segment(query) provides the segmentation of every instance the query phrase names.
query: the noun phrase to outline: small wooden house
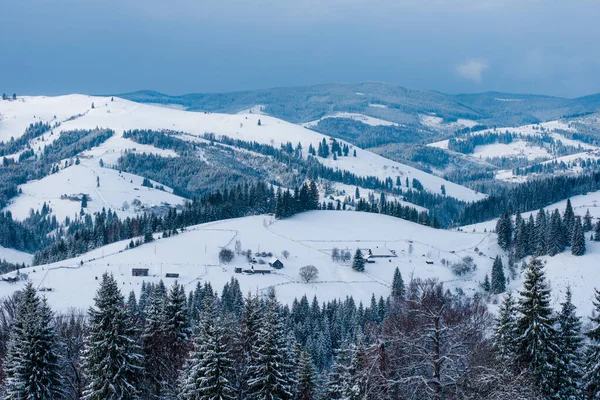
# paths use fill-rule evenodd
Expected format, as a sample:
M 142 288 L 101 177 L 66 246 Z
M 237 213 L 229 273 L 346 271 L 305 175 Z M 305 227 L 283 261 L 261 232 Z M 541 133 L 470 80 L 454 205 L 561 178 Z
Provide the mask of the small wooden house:
M 179 273 L 166 273 L 166 278 L 179 278 Z
M 272 257 L 268 262 L 269 266 L 276 269 L 282 269 L 284 266 L 282 262 L 278 259 L 276 257 Z
M 132 276 L 137 276 L 135 277 L 142 276 L 148 276 L 148 273 L 149 269 L 147 268 L 133 268 L 132 271 Z
M 253 274 L 270 274 L 272 270 L 272 268 L 268 266 L 264 265 L 252 265 L 251 269 Z

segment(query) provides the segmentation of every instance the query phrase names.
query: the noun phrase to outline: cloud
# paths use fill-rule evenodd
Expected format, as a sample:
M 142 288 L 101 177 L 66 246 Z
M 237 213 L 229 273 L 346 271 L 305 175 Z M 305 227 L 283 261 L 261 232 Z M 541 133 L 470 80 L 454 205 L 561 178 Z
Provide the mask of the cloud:
M 486 60 L 478 59 L 471 59 L 462 63 L 457 66 L 457 73 L 462 77 L 468 80 L 470 80 L 476 83 L 481 83 L 484 72 L 489 68 L 489 64 Z

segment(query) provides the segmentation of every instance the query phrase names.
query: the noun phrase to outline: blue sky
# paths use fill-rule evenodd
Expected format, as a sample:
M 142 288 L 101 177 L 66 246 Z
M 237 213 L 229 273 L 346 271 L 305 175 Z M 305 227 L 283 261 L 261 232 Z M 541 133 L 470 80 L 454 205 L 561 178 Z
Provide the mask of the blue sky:
M 193 0 L 2 0 L 0 7 L 0 92 L 28 94 L 54 94 L 78 92 L 97 94 L 152 89 L 172 94 L 228 91 L 334 82 L 384 81 L 409 87 L 435 90 L 449 93 L 495 91 L 544 94 L 571 97 L 600 92 L 600 23 L 600 2 L 592 0 Z

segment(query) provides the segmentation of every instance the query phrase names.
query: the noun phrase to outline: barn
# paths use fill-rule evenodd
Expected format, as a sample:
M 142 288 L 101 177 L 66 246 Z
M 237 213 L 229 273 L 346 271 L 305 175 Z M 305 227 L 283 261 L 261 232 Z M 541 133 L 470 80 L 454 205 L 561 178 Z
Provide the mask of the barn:
M 148 276 L 148 273 L 149 269 L 147 268 L 133 268 L 132 271 L 132 276 L 136 276 L 134 277 L 141 276 Z
M 278 259 L 276 257 L 272 257 L 268 262 L 269 266 L 276 269 L 282 269 L 284 266 L 282 262 Z

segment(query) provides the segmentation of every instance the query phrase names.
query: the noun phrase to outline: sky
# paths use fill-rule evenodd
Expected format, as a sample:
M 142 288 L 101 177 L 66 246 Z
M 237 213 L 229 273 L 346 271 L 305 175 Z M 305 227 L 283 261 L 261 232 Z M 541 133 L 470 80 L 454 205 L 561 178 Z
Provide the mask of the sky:
M 71 93 L 108 94 L 150 89 L 172 94 L 233 91 L 334 82 L 347 83 L 382 81 L 413 88 L 452 93 L 495 91 L 574 97 L 600 92 L 600 2 L 595 0 L 169 0 L 0 0 L 0 92 L 50 95 Z

